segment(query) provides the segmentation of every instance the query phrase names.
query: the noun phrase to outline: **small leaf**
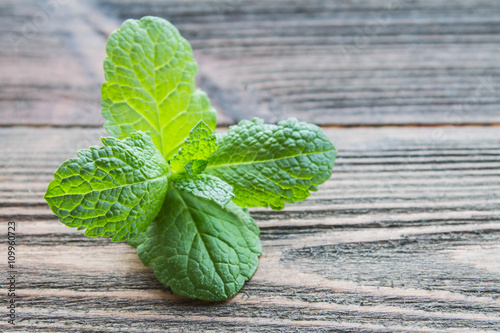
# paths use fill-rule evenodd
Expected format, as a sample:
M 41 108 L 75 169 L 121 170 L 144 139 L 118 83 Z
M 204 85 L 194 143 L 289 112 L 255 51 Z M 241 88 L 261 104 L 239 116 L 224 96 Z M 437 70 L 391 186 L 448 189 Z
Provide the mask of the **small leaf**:
M 138 256 L 146 266 L 152 265 L 154 273 L 160 282 L 170 287 L 175 294 L 210 301 L 219 301 L 228 299 L 235 295 L 255 272 L 262 249 L 259 237 L 259 229 L 247 211 L 230 202 L 223 208 L 211 201 L 200 198 L 170 186 L 162 210 L 146 231 L 146 236 L 134 243 L 137 247 Z
M 251 207 L 257 206 L 268 207 L 278 210 L 284 208 L 284 204 L 306 199 L 310 195 L 310 191 L 317 191 L 317 186 L 329 179 L 336 155 L 336 150 L 331 142 L 316 125 L 300 122 L 295 119 L 291 119 L 281 122 L 276 125 L 266 124 L 260 119 L 255 118 L 251 121 L 242 121 L 237 125 L 231 126 L 228 131 L 217 141 L 219 148 L 211 157 L 205 172 L 216 176 L 223 180 L 233 187 L 235 197 L 233 201 L 239 205 Z
M 194 61 L 191 47 L 174 26 L 162 18 L 147 16 L 139 20 L 130 19 L 124 22 L 120 28 L 112 33 L 106 45 L 107 57 L 104 64 L 106 82 L 102 86 L 102 114 L 106 121 L 104 126 L 110 135 L 122 139 L 139 130 L 150 131 L 154 143 L 168 162 L 178 149 L 193 127 L 202 119 L 213 129 L 216 124 L 216 112 L 211 106 L 205 93 L 196 89 L 194 77 L 199 69 Z
M 99 236 L 103 237 L 112 236 L 112 241 L 122 241 L 135 236 L 146 228 L 158 213 L 163 202 L 168 186 L 167 174 L 168 166 L 160 153 L 153 143 L 149 133 L 138 132 L 122 141 L 111 137 L 101 139 L 105 147 L 95 147 L 77 152 L 78 158 L 72 158 L 63 163 L 54 174 L 54 179 L 49 185 L 47 192 L 44 197 L 55 214 L 59 216 L 61 222 L 68 226 L 86 230 L 85 235 L 92 237 Z
M 211 200 L 223 207 L 231 201 L 234 196 L 232 187 L 217 177 L 209 175 L 202 174 L 194 177 L 185 177 L 175 181 L 174 184 L 177 189 L 188 192 L 196 196 Z
M 212 134 L 212 130 L 206 123 L 201 120 L 191 131 L 188 138 L 186 138 L 184 144 L 179 150 L 178 154 L 176 154 L 170 162 L 173 173 L 181 173 L 186 172 L 190 175 L 199 175 L 207 166 L 209 157 L 214 153 L 217 147 L 216 144 L 216 136 Z

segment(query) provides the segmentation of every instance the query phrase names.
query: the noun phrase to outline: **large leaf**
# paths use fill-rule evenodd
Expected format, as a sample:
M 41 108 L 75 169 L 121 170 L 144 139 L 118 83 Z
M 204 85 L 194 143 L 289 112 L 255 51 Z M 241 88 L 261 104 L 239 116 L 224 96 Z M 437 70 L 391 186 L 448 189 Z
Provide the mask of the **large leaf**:
M 149 134 L 139 132 L 121 141 L 115 138 L 101 138 L 105 147 L 95 147 L 77 152 L 77 158 L 70 159 L 63 163 L 54 174 L 54 179 L 49 185 L 45 198 L 53 212 L 59 216 L 61 222 L 68 226 L 86 230 L 85 235 L 93 237 L 100 236 L 112 236 L 113 241 L 122 241 L 135 236 L 140 232 L 145 230 L 158 213 L 161 207 L 168 188 L 168 182 L 167 177 L 168 167 L 163 157 L 153 143 Z
M 210 105 L 206 94 L 196 89 L 194 77 L 198 70 L 189 44 L 180 34 L 177 29 L 166 20 L 156 17 L 144 17 L 139 20 L 128 20 L 123 23 L 120 29 L 113 32 L 109 38 L 106 47 L 108 58 L 105 59 L 104 64 L 106 82 L 102 85 L 102 114 L 107 121 L 104 126 L 110 134 L 118 138 L 123 138 L 138 130 L 150 131 L 153 141 L 168 161 L 178 149 L 191 130 L 202 119 L 213 129 L 216 124 L 216 112 Z
M 258 258 L 262 250 L 259 238 L 259 229 L 247 211 L 230 202 L 223 208 L 211 201 L 203 199 L 170 186 L 164 205 L 158 216 L 151 224 L 145 233 L 129 243 L 137 247 L 138 254 L 145 266 L 152 265 L 155 274 L 159 281 L 172 289 L 174 293 L 192 298 L 213 301 L 225 300 L 235 295 L 255 272 L 258 264 Z
M 300 122 L 295 119 L 291 119 L 281 122 L 276 125 L 266 124 L 260 119 L 255 118 L 251 121 L 242 121 L 237 125 L 231 126 L 228 131 L 217 141 L 219 148 L 211 157 L 205 172 L 216 176 L 223 180 L 233 187 L 235 197 L 233 201 L 242 206 L 252 207 L 257 206 L 270 207 L 274 209 L 282 209 L 285 203 L 291 203 L 305 199 L 310 195 L 310 191 L 316 191 L 318 185 L 323 183 L 330 178 L 337 150 L 317 125 Z

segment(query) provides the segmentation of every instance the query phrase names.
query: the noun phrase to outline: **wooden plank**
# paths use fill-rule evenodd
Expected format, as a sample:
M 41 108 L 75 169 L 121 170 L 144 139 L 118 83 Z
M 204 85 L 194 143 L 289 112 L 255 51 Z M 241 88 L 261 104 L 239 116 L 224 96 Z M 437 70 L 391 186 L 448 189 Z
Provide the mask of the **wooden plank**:
M 96 129 L 0 128 L 0 237 L 6 239 L 7 221 L 16 220 L 18 229 L 19 303 L 18 314 L 21 320 L 14 328 L 0 322 L 2 328 L 14 332 L 161 332 L 208 331 L 297 332 L 495 332 L 500 325 L 500 211 L 500 127 L 445 127 L 441 128 L 372 128 L 324 129 L 340 151 L 332 178 L 306 201 L 277 212 L 252 208 L 252 213 L 261 229 L 264 251 L 258 271 L 240 293 L 228 302 L 210 304 L 177 297 L 156 281 L 151 269 L 142 265 L 131 247 L 105 239 L 84 237 L 82 232 L 65 227 L 53 216 L 41 197 L 57 165 L 74 154 L 76 150 L 95 144 L 104 132 Z
M 293 116 L 302 120 L 323 124 L 354 125 L 407 124 L 476 124 L 500 122 L 498 87 L 499 76 L 497 55 L 500 50 L 498 40 L 500 3 L 496 1 L 455 2 L 422 0 L 409 2 L 380 0 L 339 2 L 327 1 L 262 0 L 254 1 L 168 1 L 100 0 L 101 4 L 111 13 L 122 19 L 154 14 L 171 20 L 192 44 L 201 67 L 202 85 L 210 94 L 217 105 L 235 121 L 258 115 L 273 122 Z
M 1 71 L 0 108 L 2 114 L 0 125 L 55 125 L 66 126 L 70 125 L 101 126 L 104 122 L 100 114 L 100 89 L 103 79 L 102 61 L 105 55 L 104 48 L 105 39 L 99 32 L 99 28 L 91 23 L 86 17 L 90 15 L 89 7 L 82 3 L 63 1 L 45 1 L 24 0 L 15 2 L 5 1 L 0 2 L 0 29 L 4 38 L 0 39 L 0 73 Z M 100 17 L 96 12 L 96 20 Z
M 120 22 L 103 15 L 89 2 L 56 0 L 50 1 L 21 0 L 19 1 L 0 1 L 0 71 L 0 126 L 35 125 L 100 127 L 105 122 L 100 113 L 100 89 L 104 80 L 103 61 L 106 56 L 105 43 L 110 33 L 119 27 Z M 220 112 L 220 124 L 233 123 Z
M 256 116 L 275 122 L 292 116 L 320 124 L 357 125 L 404 124 L 467 124 L 500 123 L 500 116 L 497 89 L 499 75 L 497 55 L 499 51 L 498 35 L 499 29 L 498 19 L 499 3 L 494 1 L 450 4 L 444 1 L 417 1 L 410 3 L 397 2 L 394 8 L 388 8 L 389 1 L 354 2 L 348 5 L 319 1 L 305 3 L 297 1 L 196 1 L 150 2 L 103 0 L 99 3 L 111 15 L 105 16 L 92 3 L 55 1 L 50 4 L 29 0 L 0 3 L 0 29 L 5 35 L 0 41 L 0 95 L 1 125 L 101 126 L 104 121 L 100 114 L 100 86 L 103 81 L 102 62 L 105 56 L 104 45 L 109 33 L 118 27 L 122 19 L 147 15 L 153 13 L 170 19 L 192 43 L 200 68 L 200 86 L 207 91 L 220 114 L 219 124 L 225 125 Z

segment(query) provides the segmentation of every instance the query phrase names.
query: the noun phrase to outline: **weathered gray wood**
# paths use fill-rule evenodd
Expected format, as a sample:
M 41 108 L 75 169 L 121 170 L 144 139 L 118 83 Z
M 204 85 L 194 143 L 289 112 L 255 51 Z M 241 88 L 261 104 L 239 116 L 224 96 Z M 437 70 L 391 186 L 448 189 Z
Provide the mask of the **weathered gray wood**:
M 18 228 L 19 301 L 18 316 L 23 319 L 13 328 L 0 323 L 7 332 L 149 332 L 220 331 L 285 332 L 326 331 L 331 332 L 495 332 L 500 326 L 500 158 L 500 127 L 380 128 L 325 129 L 325 133 L 335 142 L 340 154 L 332 178 L 307 200 L 278 212 L 261 209 L 251 209 L 261 229 L 264 251 L 258 271 L 237 296 L 227 302 L 211 304 L 179 298 L 157 282 L 150 268 L 143 267 L 131 247 L 105 239 L 84 237 L 83 232 L 68 228 L 57 221 L 41 198 L 55 168 L 78 149 L 99 143 L 98 138 L 105 131 L 93 129 L 55 129 L 5 128 L 0 130 L 0 204 L 1 237 L 5 238 L 7 220 L 16 220 Z
M 13 327 L 0 320 L 0 332 L 188 332 L 193 331 L 310 332 L 500 332 L 500 127 L 367 127 L 388 124 L 499 124 L 500 118 L 498 94 L 499 2 L 488 0 L 469 2 L 360 0 L 345 2 L 321 1 L 174 1 L 98 0 L 100 8 L 92 2 L 64 1 L 51 14 L 50 1 L 0 1 L 0 185 L 0 237 L 6 239 L 7 221 L 16 221 L 18 230 L 18 324 Z M 260 227 L 264 250 L 258 271 L 237 296 L 227 302 L 211 304 L 180 298 L 158 283 L 151 270 L 141 264 L 132 248 L 106 239 L 90 238 L 59 223 L 42 198 L 57 166 L 79 149 L 98 144 L 102 134 L 99 98 L 105 39 L 123 18 L 160 14 L 173 22 L 191 42 L 200 65 L 200 85 L 207 91 L 221 113 L 221 125 L 258 115 L 272 122 L 291 116 L 321 124 L 365 127 L 324 129 L 340 150 L 332 178 L 308 199 L 279 212 L 252 208 L 252 214 Z M 34 31 L 26 30 L 45 12 L 50 14 L 46 23 L 39 21 Z M 37 128 L 42 125 L 64 128 Z
M 101 22 L 99 26 L 104 27 L 107 23 L 98 12 L 91 12 L 88 5 L 83 2 L 69 1 L 46 1 L 25 0 L 21 1 L 0 1 L 0 71 L 1 75 L 0 102 L 0 125 L 70 125 L 101 126 L 104 122 L 100 114 L 100 86 L 103 80 L 102 60 L 105 55 L 104 45 L 106 37 L 102 36 L 95 22 Z
M 500 122 L 498 87 L 499 21 L 500 5 L 496 0 L 452 3 L 445 1 L 356 1 L 347 3 L 326 1 L 173 1 L 101 0 L 98 7 L 91 2 L 71 1 L 54 1 L 55 6 L 33 0 L 0 1 L 0 74 L 0 125 L 101 126 L 104 121 L 100 115 L 100 87 L 103 81 L 102 62 L 105 56 L 104 46 L 108 35 L 126 18 L 147 15 L 161 15 L 175 23 L 192 44 L 200 66 L 199 83 L 208 93 L 220 113 L 220 124 L 229 124 L 258 115 L 273 122 L 292 116 L 320 124 L 355 125 L 408 124 L 479 124 Z M 104 16 L 101 7 L 110 15 Z
M 475 124 L 500 122 L 498 87 L 499 76 L 498 67 L 500 20 L 500 3 L 494 0 L 462 2 L 436 1 L 392 1 L 382 0 L 341 2 L 335 1 L 174 1 L 100 0 L 101 4 L 111 13 L 121 18 L 137 18 L 152 14 L 165 17 L 175 24 L 192 44 L 200 64 L 203 88 L 209 91 L 217 105 L 235 121 L 257 115 L 274 122 L 292 116 L 303 120 L 323 124 L 357 125 L 392 124 Z
M 105 43 L 110 33 L 119 27 L 121 22 L 105 16 L 89 1 L 70 1 L 56 0 L 50 1 L 22 0 L 18 1 L 0 1 L 0 126 L 32 125 L 37 126 L 43 125 L 64 127 L 76 125 L 91 127 L 100 127 L 105 122 L 100 113 L 100 89 L 104 80 L 103 61 L 106 56 Z M 219 124 L 226 124 L 234 122 L 221 112 L 219 116 Z

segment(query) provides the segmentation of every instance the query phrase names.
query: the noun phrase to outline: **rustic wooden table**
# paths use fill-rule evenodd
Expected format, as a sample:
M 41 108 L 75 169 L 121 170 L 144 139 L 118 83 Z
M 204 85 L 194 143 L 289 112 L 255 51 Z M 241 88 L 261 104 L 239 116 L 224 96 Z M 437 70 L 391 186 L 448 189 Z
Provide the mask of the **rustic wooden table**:
M 0 211 L 3 263 L 2 285 L 5 281 L 7 221 L 17 222 L 17 325 L 9 325 L 2 314 L 1 332 L 200 332 L 219 331 L 278 332 L 500 332 L 500 2 L 492 0 L 451 2 L 443 0 L 380 0 L 360 1 L 239 0 L 143 1 L 1 0 L 0 7 Z M 207 303 L 179 298 L 158 283 L 150 268 L 144 267 L 130 246 L 105 239 L 92 239 L 59 223 L 42 198 L 55 168 L 79 149 L 98 144 L 103 131 L 99 105 L 105 40 L 124 18 L 157 15 L 171 20 L 191 42 L 200 66 L 199 83 L 210 95 L 220 114 L 220 128 L 256 115 L 272 122 L 292 116 L 321 125 L 340 151 L 332 178 L 309 199 L 279 212 L 252 208 L 252 214 L 261 228 L 264 250 L 257 273 L 233 299 L 220 303 Z M 7 299 L 7 289 L 2 287 L 2 299 Z

